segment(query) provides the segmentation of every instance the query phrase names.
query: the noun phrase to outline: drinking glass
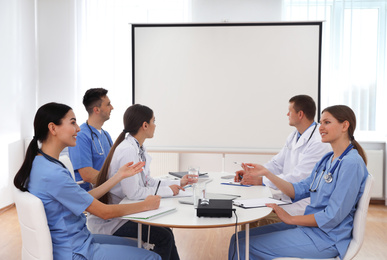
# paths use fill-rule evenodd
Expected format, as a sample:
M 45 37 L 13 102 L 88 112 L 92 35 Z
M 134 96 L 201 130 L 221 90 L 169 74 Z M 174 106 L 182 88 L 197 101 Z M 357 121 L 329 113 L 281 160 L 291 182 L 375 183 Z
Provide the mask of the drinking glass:
M 195 166 L 189 166 L 188 169 L 188 176 L 189 180 L 193 182 L 197 182 L 199 174 L 199 167 Z
M 198 182 L 193 184 L 193 200 L 194 208 L 197 208 L 198 206 L 198 202 L 200 198 L 202 200 L 201 204 L 206 204 L 206 202 L 203 202 L 203 200 L 205 197 L 206 187 L 206 183 L 204 182 Z

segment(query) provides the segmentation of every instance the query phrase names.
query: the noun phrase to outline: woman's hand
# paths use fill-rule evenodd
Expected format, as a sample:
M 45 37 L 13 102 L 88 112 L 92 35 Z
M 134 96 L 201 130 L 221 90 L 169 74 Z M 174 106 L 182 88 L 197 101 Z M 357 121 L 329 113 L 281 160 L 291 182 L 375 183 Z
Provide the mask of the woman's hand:
M 134 175 L 138 173 L 142 172 L 145 162 L 139 162 L 133 165 L 133 162 L 129 162 L 121 167 L 118 171 L 117 173 L 121 180 Z
M 197 183 L 198 181 L 198 179 L 197 178 L 193 178 L 191 177 L 187 174 L 183 176 L 180 181 L 180 184 L 182 187 L 187 185 L 190 184 Z
M 269 203 L 271 204 L 266 204 L 266 206 L 272 208 L 277 215 L 284 223 L 289 224 L 294 224 L 290 222 L 293 220 L 292 219 L 292 216 L 288 213 L 282 208 L 276 204 L 273 204 Z
M 183 187 L 182 187 L 178 185 L 171 185 L 168 187 L 170 187 L 173 193 L 173 196 L 177 195 L 177 193 L 178 195 L 180 190 L 184 190 Z
M 147 208 L 147 210 L 153 210 L 159 208 L 160 202 L 161 197 L 157 195 L 150 195 L 145 198 L 144 203 L 146 204 Z

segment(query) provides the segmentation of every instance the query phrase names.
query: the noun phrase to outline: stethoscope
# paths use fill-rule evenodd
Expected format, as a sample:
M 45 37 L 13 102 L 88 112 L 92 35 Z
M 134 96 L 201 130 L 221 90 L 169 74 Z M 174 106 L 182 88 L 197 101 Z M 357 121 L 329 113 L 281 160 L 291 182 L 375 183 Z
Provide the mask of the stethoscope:
M 311 183 L 309 191 L 312 192 L 316 192 L 322 177 L 324 175 L 324 179 L 327 184 L 331 183 L 333 179 L 332 175 L 345 155 L 354 147 L 351 143 L 346 149 L 340 156 L 332 168 L 328 170 L 328 174 L 325 175 L 324 174 L 324 173 L 326 169 L 326 164 L 329 159 L 333 153 L 333 152 L 328 153 L 321 161 L 315 173 L 312 183 Z M 324 165 L 324 168 L 320 176 L 316 186 L 313 190 L 312 188 L 314 183 L 318 172 L 321 168 L 322 165 Z
M 38 149 L 38 152 L 43 155 L 43 157 L 47 159 L 49 161 L 60 165 L 64 168 L 67 169 L 67 167 L 60 161 L 46 154 L 40 149 Z
M 309 142 L 313 135 L 317 127 L 317 123 L 314 122 L 314 126 L 315 124 L 314 128 L 307 141 L 306 144 Z M 297 138 L 297 136 L 298 132 L 296 131 L 294 135 L 293 139 L 296 138 Z
M 90 131 L 90 135 L 95 148 L 97 153 L 100 155 L 104 155 L 104 150 L 97 134 L 93 131 L 92 130 L 88 123 L 88 121 L 86 121 L 86 123 Z M 94 135 L 96 136 L 101 149 L 101 154 L 98 150 L 93 136 Z M 112 147 L 112 144 L 105 131 L 101 128 L 102 133 L 103 132 L 107 139 L 109 143 L 110 147 Z

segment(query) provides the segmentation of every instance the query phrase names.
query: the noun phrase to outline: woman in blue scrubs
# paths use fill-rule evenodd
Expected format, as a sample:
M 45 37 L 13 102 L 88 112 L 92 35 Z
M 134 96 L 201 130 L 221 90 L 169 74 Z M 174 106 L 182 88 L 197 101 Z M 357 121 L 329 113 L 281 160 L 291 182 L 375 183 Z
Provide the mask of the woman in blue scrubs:
M 356 205 L 363 193 L 368 172 L 366 166 L 366 159 L 364 151 L 353 136 L 356 125 L 356 118 L 354 113 L 349 107 L 342 105 L 328 107 L 322 111 L 319 131 L 323 142 L 331 144 L 333 152 L 328 153 L 317 163 L 309 177 L 297 183 L 290 183 L 279 178 L 262 167 L 255 164 L 244 164 L 243 167 L 245 171 L 262 176 L 265 176 L 294 201 L 294 202 L 307 197 L 311 197 L 311 203 L 307 206 L 304 215 L 292 216 L 280 207 L 274 204 L 268 204 L 283 222 L 262 227 L 255 228 L 250 230 L 250 259 L 272 259 L 278 257 L 321 258 L 332 258 L 338 256 L 342 259 L 346 252 L 352 237 L 353 221 Z M 238 233 L 239 247 L 241 259 L 245 259 L 245 236 L 244 231 Z M 230 241 L 229 254 L 229 259 L 236 257 L 235 248 L 235 234 Z
M 97 200 L 124 178 L 132 176 L 142 171 L 143 163 L 128 163 L 119 169 L 116 174 L 117 178 L 112 178 L 88 193 L 77 185 L 72 178 L 70 173 L 62 163 L 58 160 L 60 152 L 67 146 L 75 146 L 77 134 L 80 130 L 73 112 L 69 106 L 56 103 L 49 103 L 39 108 L 34 118 L 34 131 L 35 135 L 27 150 L 25 159 L 14 180 L 14 185 L 21 190 L 29 192 L 42 200 L 45 209 L 53 245 L 53 259 L 161 259 L 158 255 L 152 252 L 136 247 L 136 242 L 128 239 L 104 235 L 92 235 L 86 227 L 86 218 L 83 213 L 85 210 L 102 218 L 108 219 L 142 211 L 159 208 L 160 196 L 149 196 L 142 202 L 124 205 L 106 205 Z M 38 147 L 38 140 L 41 144 L 41 148 Z

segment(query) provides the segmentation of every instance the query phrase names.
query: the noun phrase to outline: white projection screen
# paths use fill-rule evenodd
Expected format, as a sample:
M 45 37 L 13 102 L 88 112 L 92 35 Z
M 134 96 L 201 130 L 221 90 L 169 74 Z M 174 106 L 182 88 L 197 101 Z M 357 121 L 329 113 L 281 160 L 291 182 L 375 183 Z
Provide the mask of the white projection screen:
M 294 22 L 290 23 L 202 24 L 132 24 L 132 52 L 133 102 L 148 106 L 154 111 L 157 126 L 154 138 L 147 140 L 146 145 L 150 149 L 185 151 L 242 151 L 281 149 L 287 137 L 295 129 L 289 126 L 287 116 L 289 100 L 293 95 L 304 94 L 310 95 L 315 101 L 320 112 L 320 83 L 322 22 Z

